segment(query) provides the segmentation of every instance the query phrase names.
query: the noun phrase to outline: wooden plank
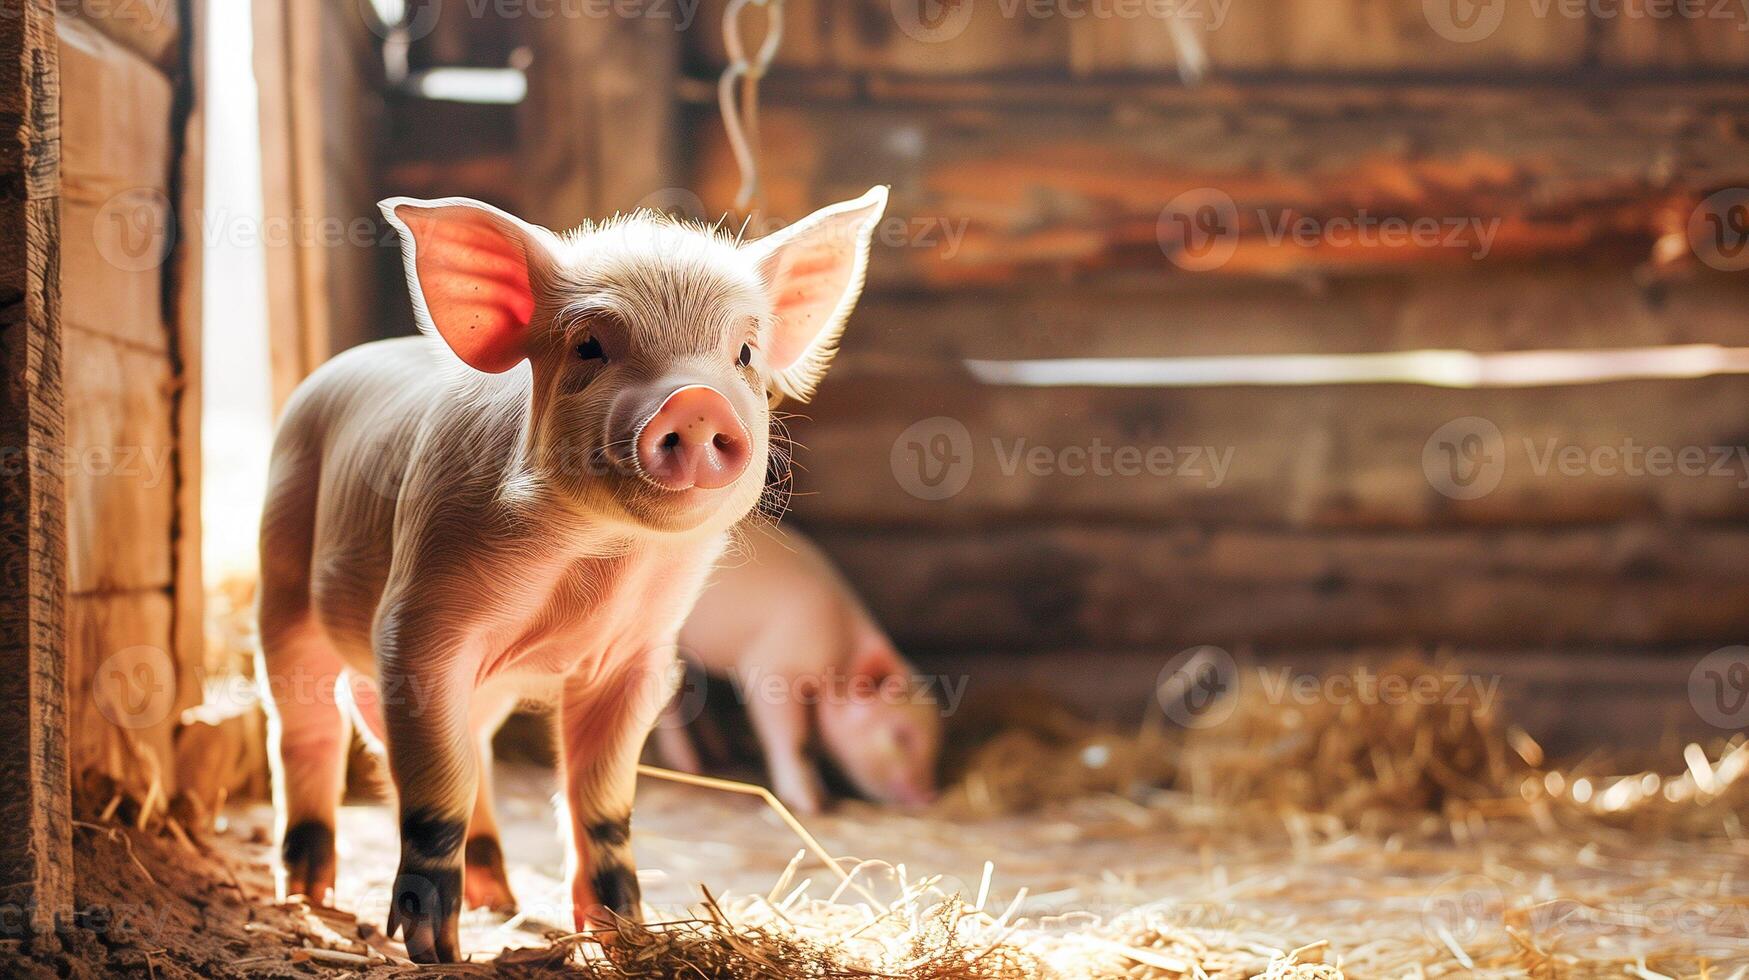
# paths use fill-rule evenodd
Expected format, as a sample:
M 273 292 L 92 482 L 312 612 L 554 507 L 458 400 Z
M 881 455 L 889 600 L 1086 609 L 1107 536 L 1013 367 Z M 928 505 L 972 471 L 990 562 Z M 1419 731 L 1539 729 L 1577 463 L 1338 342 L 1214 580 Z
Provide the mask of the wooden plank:
M 97 0 L 91 3 L 60 3 L 59 8 L 63 14 L 61 26 L 76 18 L 101 32 L 116 43 L 127 48 L 162 72 L 173 73 L 181 70 L 182 15 L 180 0 Z
M 945 83 L 893 84 L 877 93 L 877 104 L 789 100 L 774 83 L 762 119 L 766 145 L 785 149 L 763 158 L 767 208 L 752 227 L 770 227 L 878 183 L 892 183 L 895 193 L 870 281 L 955 285 L 1067 278 L 1117 266 L 1174 275 L 1290 275 L 1436 265 L 1458 268 L 1574 254 L 1624 263 L 1643 263 L 1661 238 L 1681 247 L 1681 222 L 1706 191 L 1749 183 L 1749 136 L 1708 122 L 1749 112 L 1742 87 L 1641 87 L 1597 93 L 1566 89 L 1371 89 L 1337 86 L 1211 86 L 1191 96 L 1131 86 L 1003 86 Z M 700 107 L 689 120 L 701 133 L 689 177 L 711 215 L 730 207 L 738 177 L 712 108 Z M 1193 243 L 1175 213 L 1198 218 L 1205 203 L 1217 219 Z M 1401 229 L 1416 221 L 1435 237 L 1436 247 L 1382 229 L 1387 219 Z
M 800 446 L 795 512 L 810 520 L 915 527 L 993 526 L 1083 520 L 1160 523 L 1184 520 L 1291 527 L 1401 527 L 1564 524 L 1643 518 L 1736 522 L 1748 514 L 1749 380 L 1739 376 L 1529 389 L 1450 389 L 1394 385 L 1138 389 L 984 387 L 965 379 L 850 376 L 829 380 L 790 428 Z M 1459 500 L 1450 458 L 1433 437 L 1450 421 L 1485 418 L 1500 432 L 1480 443 L 1495 489 Z M 1686 476 L 1675 468 L 1675 453 L 1692 446 L 1701 454 Z M 1659 446 L 1657 469 L 1626 458 Z M 944 493 L 947 460 L 961 490 Z M 1483 476 L 1460 458 L 1459 481 Z M 1136 456 L 1117 469 L 1120 448 Z
M 1238 285 L 1226 280 L 1141 280 L 1080 286 L 1051 284 L 941 291 L 885 291 L 872 281 L 858 306 L 832 374 L 833 380 L 875 372 L 957 376 L 961 359 L 1015 360 L 1082 357 L 1171 357 L 1278 354 L 1338 354 L 1439 349 L 1485 352 L 1704 344 L 1749 347 L 1749 278 L 1722 273 L 1648 288 L 1628 269 L 1610 265 L 1550 264 L 1527 268 L 1345 277 L 1325 282 L 1263 281 Z
M 1474 23 L 1456 16 L 1466 11 L 1464 5 L 1440 3 L 1377 3 L 1363 0 L 1286 0 L 1222 5 L 1199 0 L 1178 5 L 1216 72 L 1309 72 L 1363 75 L 1393 73 L 1522 74 L 1570 71 L 1584 64 L 1589 19 L 1540 15 L 1535 5 L 1514 3 L 1483 7 Z M 1139 10 L 1128 16 L 1079 17 L 1068 27 L 1074 40 L 1073 68 L 1085 74 L 1134 72 L 1178 67 L 1165 16 L 1148 14 L 1171 6 L 1107 4 L 1111 10 Z
M 1695 71 L 1711 69 L 1740 69 L 1749 63 L 1749 9 L 1738 3 L 1713 3 L 1635 4 L 1637 15 L 1612 17 L 1598 25 L 1593 46 L 1599 63 L 1616 70 L 1657 69 L 1677 71 Z M 1661 11 L 1658 15 L 1647 14 L 1652 8 Z
M 382 275 L 396 260 L 392 249 L 384 248 L 374 177 L 382 127 L 382 68 L 373 34 L 357 5 L 338 0 L 305 3 L 288 0 L 254 0 L 253 23 L 263 149 L 263 208 L 269 228 L 292 229 L 286 245 L 266 250 L 273 381 L 276 410 L 304 376 L 337 351 L 379 336 Z
M 76 762 L 75 778 L 92 771 L 107 775 L 140 800 L 156 777 L 166 795 L 174 790 L 172 739 L 178 716 L 180 673 L 174 652 L 172 599 L 166 590 L 146 590 L 73 596 L 69 602 L 67 645 L 72 674 L 69 678 L 72 757 Z
M 64 153 L 63 274 L 65 281 L 63 317 L 70 328 L 104 334 L 147 350 L 168 350 L 162 291 L 172 227 L 169 198 L 173 91 L 170 82 L 148 63 L 80 20 L 61 19 L 57 29 L 64 86 L 63 117 Z
M 648 195 L 677 185 L 674 100 L 671 95 L 677 71 L 679 37 L 670 22 L 648 18 L 571 19 L 556 17 L 529 24 L 532 64 L 528 71 L 528 96 L 520 108 L 518 212 L 530 221 L 567 229 L 587 218 L 598 218 L 639 205 Z
M 175 521 L 172 529 L 173 557 L 173 647 L 178 665 L 178 708 L 200 703 L 206 651 L 206 623 L 202 541 L 202 370 L 204 237 L 199 233 L 205 198 L 206 11 L 191 1 L 190 15 L 185 21 L 193 70 L 181 80 L 177 116 L 179 132 L 175 200 L 181 233 L 173 252 L 171 274 L 175 289 L 171 311 L 172 361 L 176 375 L 174 390 L 176 455 Z
M 1050 526 L 1000 531 L 875 531 L 808 525 L 882 622 L 906 648 L 1020 650 L 1070 646 L 1178 649 L 1198 644 L 1303 647 L 1430 643 L 1506 646 L 1667 646 L 1735 643 L 1749 628 L 1749 571 L 1740 560 L 1749 533 L 1739 528 L 1693 529 L 1657 525 L 1390 534 L 1142 527 Z
M 1470 28 L 1436 4 L 1382 4 L 1359 0 L 1269 0 L 1239 4 L 1196 0 L 1171 4 L 1096 0 L 1000 0 L 974 3 L 925 3 L 912 0 L 789 0 L 783 45 L 775 62 L 782 69 L 904 72 L 928 75 L 1070 70 L 1091 76 L 1177 69 L 1171 19 L 1182 19 L 1219 72 L 1427 73 L 1438 72 L 1557 72 L 1580 68 L 1587 52 L 1589 17 L 1540 16 L 1530 4 L 1504 4 Z M 687 31 L 691 58 L 716 71 L 727 62 L 720 30 Z M 708 0 L 699 9 L 697 21 L 712 28 L 721 23 L 726 0 Z M 760 21 L 751 16 L 744 30 L 749 51 L 758 44 Z
M 289 43 L 284 0 L 252 0 L 253 56 L 258 94 L 258 117 L 262 142 L 263 218 L 268 227 L 289 227 L 298 209 L 291 118 Z M 276 416 L 299 381 L 317 366 L 305 341 L 304 292 L 300 279 L 299 249 L 290 247 L 264 249 L 273 405 Z
M 172 535 L 177 513 L 177 437 L 173 403 L 175 376 L 168 356 L 125 346 L 105 336 L 78 331 L 67 334 L 64 373 L 68 403 L 65 468 L 68 500 L 69 585 L 74 594 L 145 588 L 168 588 L 173 580 Z
M 60 464 L 65 436 L 60 310 L 60 92 L 54 9 L 50 0 L 23 0 L 0 19 L 0 116 L 9 121 L 0 133 L 0 323 L 0 446 L 8 447 L 6 466 L 0 466 L 0 661 L 7 665 L 0 675 L 0 784 L 8 788 L 0 800 L 0 881 L 6 884 L 6 900 L 25 910 L 30 930 L 46 933 L 71 917 L 73 890 L 67 713 L 65 492 Z

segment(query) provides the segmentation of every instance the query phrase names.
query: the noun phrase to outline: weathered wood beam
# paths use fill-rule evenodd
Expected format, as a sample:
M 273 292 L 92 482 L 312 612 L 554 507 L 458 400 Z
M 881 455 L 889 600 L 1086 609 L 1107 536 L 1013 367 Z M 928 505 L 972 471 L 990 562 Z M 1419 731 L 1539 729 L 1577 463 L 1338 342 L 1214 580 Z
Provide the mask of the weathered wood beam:
M 919 649 L 1017 651 L 1082 646 L 1174 651 L 1197 644 L 1314 647 L 1426 643 L 1510 647 L 1730 645 L 1749 631 L 1749 577 L 1740 558 L 1749 533 L 1731 527 L 1684 529 L 1642 524 L 1590 528 L 1388 533 L 1310 532 L 1181 527 L 1057 524 L 998 531 L 901 531 L 806 525 L 899 643 Z
M 766 87 L 764 177 L 769 213 L 754 218 L 754 229 L 788 220 L 875 183 L 892 183 L 894 195 L 871 283 L 996 284 L 1130 267 L 1174 276 L 1290 275 L 1579 256 L 1632 265 L 1669 250 L 1688 251 L 1684 237 L 1698 202 L 1717 189 L 1749 185 L 1749 93 L 1739 85 L 1647 86 L 1619 89 L 1215 85 L 1191 91 L 1160 85 L 1000 84 L 903 79 L 832 98 L 772 81 Z M 731 207 L 737 175 L 713 107 L 700 105 L 689 116 L 699 135 L 688 173 L 710 216 Z
M 8 923 L 23 921 L 35 932 L 47 932 L 72 911 L 73 887 L 66 686 L 66 554 L 64 489 L 64 416 L 61 371 L 59 236 L 60 155 L 58 62 L 53 0 L 18 0 L 0 20 L 0 212 L 0 450 L 5 457 L 0 469 L 0 804 L 0 901 L 10 910 Z
M 199 704 L 206 657 L 206 599 L 202 541 L 203 294 L 204 248 L 206 77 L 206 18 L 203 0 L 177 0 L 182 6 L 184 70 L 179 76 L 174 118 L 176 155 L 172 202 L 176 208 L 179 232 L 166 270 L 169 332 L 177 382 L 174 395 L 176 458 L 175 520 L 173 527 L 174 650 L 178 667 L 178 705 Z
M 1531 388 L 1459 389 L 1395 384 L 1178 388 L 1032 388 L 979 385 L 969 378 L 896 372 L 833 377 L 788 426 L 800 446 L 794 511 L 804 521 L 895 528 L 1014 528 L 1071 521 L 1159 526 L 1187 522 L 1271 528 L 1445 528 L 1589 524 L 1630 520 L 1738 523 L 1748 518 L 1749 380 L 1739 376 Z M 1442 444 L 1458 438 L 1448 424 L 1474 418 L 1475 454 L 1455 459 Z M 1491 482 L 1474 493 L 1456 490 L 1486 463 Z

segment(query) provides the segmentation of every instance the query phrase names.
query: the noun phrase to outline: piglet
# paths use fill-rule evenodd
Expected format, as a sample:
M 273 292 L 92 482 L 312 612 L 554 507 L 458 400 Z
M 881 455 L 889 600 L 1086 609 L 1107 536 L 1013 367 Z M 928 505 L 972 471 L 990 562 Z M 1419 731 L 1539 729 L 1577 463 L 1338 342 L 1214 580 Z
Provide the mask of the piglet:
M 329 903 L 336 875 L 334 829 L 350 723 L 385 747 L 399 806 L 400 858 L 388 924 L 417 962 L 456 961 L 461 903 L 511 908 L 487 785 L 490 734 L 521 699 L 555 702 L 575 925 L 612 941 L 612 926 L 641 917 L 629 832 L 637 754 L 674 686 L 676 635 L 732 530 L 757 504 L 768 462 L 771 393 L 806 400 L 822 377 L 863 282 L 871 235 L 885 207 L 886 189 L 878 188 L 746 245 L 713 230 L 640 213 L 559 235 L 473 200 L 385 200 L 381 211 L 398 233 L 420 336 L 368 344 L 335 357 L 304 382 L 290 400 L 275 441 L 261 535 L 260 677 L 269 687 L 282 891 Z
M 708 672 L 733 679 L 760 742 L 774 793 L 796 811 L 818 812 L 824 798 L 819 775 L 807 753 L 815 742 L 863 795 L 880 802 L 916 807 L 935 796 L 935 767 L 941 743 L 941 709 L 848 584 L 815 545 L 799 534 L 771 528 L 749 531 L 713 575 L 681 632 L 681 650 Z M 697 756 L 686 736 L 677 703 L 657 731 L 657 748 L 670 763 L 693 772 L 700 768 Z

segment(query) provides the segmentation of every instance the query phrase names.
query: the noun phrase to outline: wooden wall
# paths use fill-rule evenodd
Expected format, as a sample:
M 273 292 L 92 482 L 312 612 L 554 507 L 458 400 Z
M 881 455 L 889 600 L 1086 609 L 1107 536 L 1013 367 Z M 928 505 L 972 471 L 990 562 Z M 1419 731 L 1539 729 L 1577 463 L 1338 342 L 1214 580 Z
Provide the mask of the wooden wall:
M 171 740 L 179 709 L 198 701 L 203 634 L 199 537 L 199 277 L 200 123 L 193 72 L 199 65 L 187 6 L 126 5 L 83 13 L 80 5 L 63 5 L 56 21 L 61 83 L 62 158 L 61 279 L 66 430 L 68 734 L 75 778 L 95 772 L 112 777 L 138 799 L 172 790 Z
M 1133 711 L 1172 653 L 1206 643 L 1307 670 L 1363 652 L 1449 651 L 1505 676 L 1539 733 L 1559 744 L 1650 739 L 1671 728 L 1703 734 L 1684 687 L 1699 655 L 1749 636 L 1749 582 L 1739 564 L 1749 503 L 1741 478 L 1536 472 L 1524 445 L 1749 447 L 1749 381 L 1740 376 L 1474 390 L 1395 384 L 1032 389 L 978 383 L 965 360 L 1359 354 L 1446 348 L 1480 353 L 1746 342 L 1749 272 L 1713 270 L 1688 253 L 1681 225 L 1709 193 L 1749 185 L 1749 44 L 1739 22 L 1532 17 L 1518 4 L 1489 38 L 1455 43 L 1435 31 L 1420 5 L 1236 0 L 1219 30 L 1198 32 L 1212 67 L 1202 86 L 1180 85 L 1170 34 L 1145 20 L 1003 17 L 1000 4 L 979 4 L 960 35 L 930 44 L 904 32 L 883 2 L 800 0 L 790 6 L 780 72 L 765 84 L 763 178 L 768 213 L 781 221 L 881 182 L 893 184 L 894 239 L 878 251 L 834 374 L 791 429 L 802 446 L 792 516 L 821 540 L 904 646 L 926 663 L 1031 678 L 1097 709 Z M 1233 455 L 1225 479 L 1004 472 L 1001 454 L 1019 443 L 1048 447 L 1203 447 Z M 1265 222 L 1283 216 L 1321 221 L 1363 214 L 1486 221 L 1495 231 L 1485 258 L 1472 250 L 1269 241 Z M 1423 469 L 1428 438 L 1446 422 L 1475 415 L 1494 422 L 1512 454 L 1498 489 L 1473 501 L 1442 495 Z M 963 490 L 943 500 L 914 497 L 895 469 L 909 426 L 951 418 L 970 435 L 972 467 Z M 1214 190 L 1233 206 L 1232 256 L 1214 269 L 1176 264 L 1159 225 L 1169 201 Z M 706 88 L 683 114 L 687 180 L 711 215 L 730 208 L 738 178 Z M 683 41 L 690 73 L 708 79 L 724 61 L 709 3 Z
M 396 332 L 383 323 L 385 287 L 395 286 L 399 258 L 377 212 L 377 179 L 387 141 L 384 110 L 385 89 L 381 25 L 367 18 L 370 5 L 349 0 L 252 0 L 256 67 L 263 146 L 263 194 L 268 227 L 275 235 L 266 250 L 276 405 L 281 404 L 302 377 L 340 350 Z
M 1186 85 L 1173 33 L 1160 18 L 1062 14 L 1114 4 L 969 3 L 918 7 L 877 0 L 787 0 L 784 43 L 761 92 L 763 198 L 751 226 L 773 226 L 885 182 L 894 194 L 865 294 L 831 378 L 791 426 L 802 450 L 792 517 L 822 540 L 905 647 L 928 664 L 1009 663 L 1013 674 L 1083 673 L 1076 697 L 1099 708 L 1138 707 L 1150 676 L 1176 651 L 1205 642 L 1307 666 L 1362 651 L 1452 650 L 1527 681 L 1540 725 L 1578 738 L 1583 711 L 1544 710 L 1570 696 L 1606 710 L 1629 739 L 1697 722 L 1681 691 L 1698 656 L 1749 637 L 1749 580 L 1738 566 L 1749 502 L 1740 478 L 1537 472 L 1524 446 L 1749 447 L 1749 381 L 1740 376 L 1475 389 L 1400 384 L 1025 388 L 979 383 L 964 362 L 1087 357 L 1195 357 L 1608 349 L 1690 344 L 1749 346 L 1749 275 L 1698 259 L 1687 223 L 1714 191 L 1749 186 L 1749 33 L 1740 10 L 1690 17 L 1494 4 L 1478 29 L 1441 19 L 1441 4 L 1329 0 L 1203 0 L 1180 5 L 1208 68 L 1202 84 Z M 687 30 L 661 34 L 644 21 L 442 19 L 424 46 L 424 63 L 503 64 L 520 43 L 532 53 L 529 102 L 518 111 L 396 100 L 396 129 L 428 133 L 384 173 L 393 192 L 478 195 L 553 224 L 695 193 L 707 218 L 731 211 L 738 179 L 716 109 L 724 0 L 706 0 Z M 996 445 L 1206 447 L 1232 456 L 1224 479 L 1003 473 Z M 1488 418 L 1513 454 L 1497 489 L 1475 500 L 1441 494 L 1423 463 L 1429 437 L 1447 421 Z M 965 488 L 944 501 L 908 494 L 893 459 L 911 425 L 940 416 L 965 426 L 975 461 Z M 1336 222 L 1362 215 L 1487 227 L 1487 248 L 1272 240 L 1270 221 Z M 1161 229 L 1170 203 L 1212 197 L 1229 207 L 1231 257 L 1200 268 Z M 653 51 L 604 75 L 586 51 Z M 757 12 L 746 14 L 749 48 L 760 39 Z

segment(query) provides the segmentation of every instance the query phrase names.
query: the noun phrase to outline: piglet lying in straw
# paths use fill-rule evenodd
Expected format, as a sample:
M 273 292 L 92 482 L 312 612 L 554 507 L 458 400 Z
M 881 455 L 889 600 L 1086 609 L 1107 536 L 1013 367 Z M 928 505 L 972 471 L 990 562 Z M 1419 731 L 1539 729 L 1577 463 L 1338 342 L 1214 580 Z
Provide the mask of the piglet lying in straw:
M 941 741 L 941 708 L 838 572 L 812 543 L 797 533 L 772 530 L 747 534 L 743 545 L 716 570 L 681 632 L 681 650 L 710 673 L 734 679 L 762 747 L 774 791 L 793 809 L 810 813 L 819 810 L 824 796 L 817 770 L 806 754 L 817 733 L 819 746 L 861 793 L 876 801 L 914 806 L 929 802 L 935 795 L 935 765 Z M 701 763 L 683 727 L 691 705 L 677 697 L 657 733 L 657 746 L 670 765 L 697 773 Z
M 638 751 L 673 688 L 675 638 L 729 532 L 760 499 L 770 446 L 768 391 L 806 400 L 822 377 L 862 285 L 871 234 L 886 204 L 883 187 L 744 245 L 711 230 L 641 214 L 559 235 L 472 200 L 386 200 L 381 210 L 398 232 L 421 337 L 373 343 L 342 354 L 313 374 L 292 397 L 276 440 L 262 530 L 261 671 L 271 688 L 275 796 L 281 826 L 283 891 L 328 903 L 335 879 L 334 823 L 350 720 L 386 748 L 400 809 L 401 856 L 388 925 L 418 962 L 456 961 L 460 905 L 511 907 L 486 781 L 491 733 L 521 698 L 557 702 L 575 925 L 600 928 L 641 915 L 628 832 Z

